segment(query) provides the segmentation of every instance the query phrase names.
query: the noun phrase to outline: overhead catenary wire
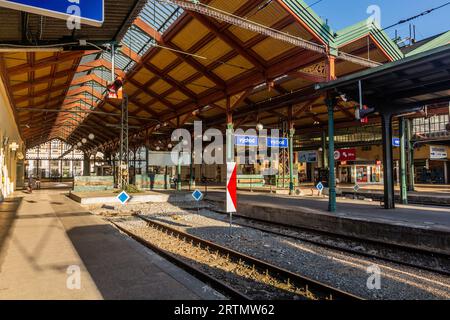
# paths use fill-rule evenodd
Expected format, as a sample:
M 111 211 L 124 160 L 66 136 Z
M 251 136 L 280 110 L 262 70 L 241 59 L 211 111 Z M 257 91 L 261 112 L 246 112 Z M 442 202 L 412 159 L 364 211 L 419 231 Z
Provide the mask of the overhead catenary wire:
M 433 12 L 441 9 L 449 5 L 450 5 L 450 1 L 448 1 L 448 2 L 436 7 L 429 9 L 414 16 L 410 17 L 406 19 L 403 19 L 396 23 L 382 29 L 381 31 L 387 30 L 391 28 L 408 22 L 419 18 L 429 14 Z

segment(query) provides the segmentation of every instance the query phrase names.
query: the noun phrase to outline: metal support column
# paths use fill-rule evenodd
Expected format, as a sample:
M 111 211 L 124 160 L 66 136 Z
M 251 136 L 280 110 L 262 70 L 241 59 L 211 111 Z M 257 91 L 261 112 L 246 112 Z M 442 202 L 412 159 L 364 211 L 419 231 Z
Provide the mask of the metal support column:
M 128 97 L 125 93 L 122 101 L 121 116 L 121 128 L 120 143 L 119 166 L 119 174 L 118 185 L 119 189 L 125 190 L 128 186 L 129 182 L 129 163 L 128 158 L 129 158 L 128 129 Z
M 294 144 L 294 140 L 295 130 L 293 122 L 293 106 L 291 105 L 288 110 L 289 124 L 289 141 L 288 139 L 289 155 L 289 194 L 292 195 L 294 194 L 294 150 L 293 152 Z
M 179 152 L 177 167 L 177 185 L 176 187 L 178 191 L 180 191 L 182 190 L 181 173 L 181 169 L 182 159 L 183 155 L 182 152 Z
M 329 202 L 328 209 L 331 213 L 336 211 L 336 188 L 335 169 L 335 165 L 334 154 L 335 150 L 334 143 L 334 115 L 335 99 L 329 96 L 326 101 L 327 106 L 328 110 L 328 135 L 329 141 L 328 152 L 329 162 L 328 160 L 329 174 Z
M 193 144 L 191 144 L 190 160 L 189 173 L 189 190 L 190 192 L 193 186 L 193 151 Z
M 383 150 L 383 160 L 384 182 L 384 205 L 385 209 L 395 209 L 395 203 L 393 165 L 392 138 L 392 115 L 384 112 L 381 114 L 382 126 Z
M 408 183 L 408 191 L 411 192 L 415 190 L 415 177 L 414 156 L 414 143 L 412 140 L 412 120 L 407 118 L 406 123 L 407 144 L 408 148 L 408 167 L 409 175 L 408 173 L 409 178 Z
M 328 168 L 327 153 L 327 133 L 325 129 L 323 129 L 322 132 L 321 145 L 322 143 L 322 168 L 324 169 Z
M 227 123 L 226 130 L 226 162 L 234 162 L 234 143 L 233 139 L 234 131 L 233 119 L 231 107 L 231 102 L 230 97 L 227 97 L 226 101 L 226 125 Z
M 82 152 L 84 153 L 83 166 L 83 176 L 90 176 L 90 154 L 86 152 Z
M 226 162 L 234 162 L 234 143 L 233 141 L 234 127 L 232 123 L 228 123 L 227 125 L 226 136 Z
M 400 164 L 399 168 L 400 174 L 400 196 L 402 204 L 408 204 L 407 181 L 406 157 L 406 144 L 405 125 L 406 121 L 403 117 L 399 119 L 399 124 L 400 146 Z
M 183 155 L 181 151 L 179 151 L 178 154 L 178 160 L 176 170 L 176 178 L 177 176 L 176 183 L 176 190 L 181 191 L 182 189 L 181 175 L 181 171 L 182 157 Z M 180 117 L 177 117 L 177 128 L 179 129 L 181 128 Z
M 144 171 L 146 176 L 148 177 L 149 175 L 149 169 L 148 171 L 149 163 L 149 151 L 147 146 L 145 146 L 145 171 Z
M 116 188 L 118 183 L 117 181 L 116 174 L 116 163 L 115 154 L 113 154 L 112 157 L 112 168 L 113 180 L 114 188 Z

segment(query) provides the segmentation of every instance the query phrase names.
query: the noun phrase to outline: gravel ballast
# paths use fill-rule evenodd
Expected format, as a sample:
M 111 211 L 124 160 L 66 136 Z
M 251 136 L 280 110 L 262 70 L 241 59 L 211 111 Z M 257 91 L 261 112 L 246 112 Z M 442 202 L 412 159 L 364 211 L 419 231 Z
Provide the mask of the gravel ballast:
M 178 203 L 174 205 L 167 203 L 131 205 L 120 208 L 98 209 L 95 213 L 108 216 L 138 214 L 183 231 L 204 239 L 268 262 L 304 276 L 322 282 L 339 289 L 367 299 L 450 299 L 450 279 L 446 276 L 373 258 L 348 253 L 299 240 L 266 232 L 254 228 L 234 225 L 231 231 L 226 216 L 212 211 L 203 203 L 197 214 L 197 206 L 192 203 Z M 380 289 L 369 289 L 367 284 L 377 276 L 373 272 L 380 269 Z M 125 225 L 129 222 L 123 221 Z

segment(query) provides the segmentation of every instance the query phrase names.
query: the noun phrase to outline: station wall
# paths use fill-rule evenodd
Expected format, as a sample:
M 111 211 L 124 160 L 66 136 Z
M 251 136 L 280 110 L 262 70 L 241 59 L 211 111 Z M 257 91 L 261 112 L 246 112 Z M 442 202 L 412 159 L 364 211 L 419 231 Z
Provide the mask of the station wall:
M 18 186 L 22 185 L 23 180 L 24 150 L 24 146 L 20 134 L 8 96 L 4 83 L 0 79 L 0 201 L 3 201 L 4 198 L 12 193 Z

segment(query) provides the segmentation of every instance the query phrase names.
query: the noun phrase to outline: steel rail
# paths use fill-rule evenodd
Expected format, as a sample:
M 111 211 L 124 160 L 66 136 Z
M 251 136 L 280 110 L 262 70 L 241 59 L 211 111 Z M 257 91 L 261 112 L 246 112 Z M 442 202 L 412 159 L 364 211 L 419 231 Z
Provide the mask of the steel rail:
M 250 224 L 241 223 L 234 221 L 234 224 L 244 227 L 246 227 L 276 235 L 309 243 L 326 248 L 340 251 L 375 259 L 381 260 L 386 262 L 393 263 L 412 268 L 418 269 L 443 275 L 450 276 L 450 271 L 423 266 L 396 259 L 381 256 L 348 248 L 346 248 L 310 239 L 304 237 L 291 235 L 267 229 L 268 228 L 254 226 Z M 381 245 L 389 248 L 390 247 L 398 248 L 407 252 L 426 255 L 431 259 L 435 258 L 450 259 L 449 256 L 443 254 L 433 253 L 427 251 L 405 247 L 397 245 L 389 245 L 384 243 L 341 235 L 335 234 L 328 232 L 299 227 L 294 228 L 290 227 L 291 230 L 301 232 L 311 232 L 328 237 L 339 238 L 346 240 L 363 242 L 375 245 Z M 278 223 L 251 218 L 237 214 L 234 214 L 235 217 L 250 221 L 256 223 L 272 225 L 274 227 L 289 227 Z M 226 214 L 222 211 L 208 208 L 208 210 L 221 214 Z
M 222 281 L 215 278 L 211 276 L 206 273 L 182 260 L 175 255 L 154 245 L 154 244 L 135 234 L 122 227 L 110 219 L 108 221 L 113 225 L 119 230 L 149 249 L 157 253 L 184 270 L 192 274 L 199 279 L 204 282 L 208 284 L 215 289 L 225 295 L 233 299 L 249 301 L 251 298 L 240 292 L 231 287 Z
M 300 288 L 305 288 L 320 299 L 333 300 L 363 300 L 363 298 L 357 296 L 312 279 L 300 275 L 261 260 L 244 254 L 187 233 L 175 228 L 170 227 L 165 224 L 154 221 L 138 214 L 137 217 L 149 224 L 149 226 L 163 230 L 187 239 L 198 245 L 215 250 L 229 256 L 234 261 L 239 262 L 243 262 L 251 267 L 253 266 L 260 271 L 269 273 L 282 281 L 291 283 Z

